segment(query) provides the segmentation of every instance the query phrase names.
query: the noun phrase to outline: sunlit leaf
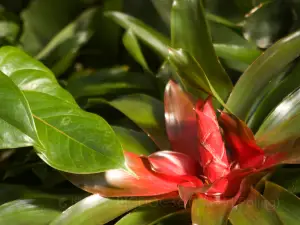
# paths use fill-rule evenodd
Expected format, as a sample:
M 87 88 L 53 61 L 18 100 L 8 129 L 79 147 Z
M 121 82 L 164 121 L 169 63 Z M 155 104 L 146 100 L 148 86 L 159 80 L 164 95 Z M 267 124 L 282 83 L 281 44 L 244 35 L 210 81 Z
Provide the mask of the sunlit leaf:
M 235 86 L 228 100 L 227 105 L 233 112 L 237 116 L 244 121 L 246 119 L 251 109 L 252 105 L 256 100 L 257 96 L 261 94 L 264 90 L 264 87 L 268 84 L 270 80 L 275 78 L 276 76 L 280 75 L 279 72 L 298 56 L 300 52 L 299 48 L 300 44 L 300 32 L 296 32 L 291 34 L 278 42 L 264 52 L 245 72 L 241 77 Z

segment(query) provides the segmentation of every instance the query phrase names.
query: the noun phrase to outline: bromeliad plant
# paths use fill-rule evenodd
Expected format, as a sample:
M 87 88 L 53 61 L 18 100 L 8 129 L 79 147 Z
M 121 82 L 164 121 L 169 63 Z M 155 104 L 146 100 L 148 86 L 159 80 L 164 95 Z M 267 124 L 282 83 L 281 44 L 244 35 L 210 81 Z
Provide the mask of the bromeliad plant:
M 31 58 L 21 50 L 13 47 L 1 47 L 0 52 L 0 148 L 5 150 L 1 156 L 10 159 L 6 154 L 21 155 L 23 149 L 36 153 L 41 160 L 33 161 L 39 168 L 53 168 L 55 178 L 60 171 L 62 182 L 66 179 L 76 185 L 71 187 L 65 182 L 53 189 L 68 187 L 67 192 L 77 190 L 76 194 L 59 195 L 29 188 L 6 184 L 1 184 L 0 224 L 112 224 L 122 225 L 131 224 L 203 224 L 216 225 L 229 223 L 234 225 L 263 224 L 269 225 L 298 224 L 300 207 L 299 195 L 299 126 L 300 122 L 299 99 L 299 76 L 300 32 L 296 31 L 280 40 L 260 55 L 261 51 L 241 37 L 240 33 L 249 33 L 247 22 L 236 24 L 204 11 L 200 0 L 175 0 L 166 5 L 172 17 L 165 15 L 164 19 L 171 24 L 171 39 L 155 31 L 137 19 L 119 12 L 106 12 L 107 17 L 117 22 L 126 29 L 123 40 L 125 46 L 146 71 L 144 75 L 128 72 L 124 66 L 100 71 L 75 74 L 63 82 L 71 94 L 59 85 L 53 73 L 41 63 Z M 58 76 L 69 67 L 75 56 L 71 54 L 53 61 L 52 56 L 62 51 L 53 51 L 52 47 L 59 39 L 56 49 L 69 44 L 69 37 L 81 38 L 80 24 L 85 20 L 90 22 L 95 14 L 94 10 L 88 10 L 50 42 L 49 47 L 42 51 L 37 58 L 42 59 Z M 138 43 L 139 39 L 155 50 L 165 62 L 164 66 L 169 72 L 162 81 L 152 76 L 154 70 L 147 62 Z M 211 23 L 207 22 L 206 18 L 217 23 L 239 37 L 226 44 L 215 43 L 217 36 Z M 244 72 L 234 86 L 223 66 Z M 273 8 L 283 5 L 268 2 L 256 9 L 256 13 L 262 10 L 272 10 L 268 21 L 274 18 Z M 91 37 L 88 31 L 84 42 L 74 41 L 76 52 Z M 159 99 L 156 83 L 165 89 L 164 102 Z M 97 112 L 106 119 L 82 109 L 90 109 L 91 105 L 101 107 Z M 106 6 L 108 8 L 119 8 L 118 0 Z M 95 194 L 88 197 L 74 186 Z M 268 46 L 281 35 L 277 34 L 268 40 Z M 258 38 L 256 44 L 261 47 L 259 40 L 267 40 Z M 159 1 L 153 0 L 154 5 L 159 6 Z M 26 12 L 24 18 L 34 14 Z M 90 26 L 82 26 L 87 32 Z M 186 205 L 177 204 L 178 199 Z M 251 31 L 248 40 L 254 37 Z M 40 176 L 44 171 L 36 171 Z M 220 37 L 225 33 L 218 31 Z M 135 94 L 139 92 L 150 94 Z

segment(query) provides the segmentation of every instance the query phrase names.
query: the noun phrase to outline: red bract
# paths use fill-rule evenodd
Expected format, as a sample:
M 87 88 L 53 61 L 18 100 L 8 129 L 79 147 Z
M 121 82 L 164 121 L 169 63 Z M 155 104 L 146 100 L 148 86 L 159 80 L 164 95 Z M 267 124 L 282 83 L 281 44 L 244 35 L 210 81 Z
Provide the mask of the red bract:
M 199 99 L 195 104 L 192 98 L 182 91 L 178 85 L 171 81 L 166 86 L 165 97 L 165 115 L 167 132 L 173 151 L 160 151 L 148 156 L 141 156 L 125 151 L 126 164 L 130 172 L 118 169 L 95 175 L 70 175 L 70 180 L 89 192 L 96 193 L 106 197 L 133 196 L 166 196 L 170 193 L 177 193 L 186 202 L 192 195 L 213 199 L 231 198 L 239 195 L 244 191 L 240 188 L 243 180 L 251 175 L 262 171 L 282 161 L 284 155 L 276 153 L 268 154 L 258 146 L 250 129 L 243 122 L 231 115 L 222 112 L 218 121 L 212 104 L 212 100 L 210 96 L 204 101 Z M 225 150 L 224 137 L 226 145 L 231 151 Z M 222 133 L 219 124 L 224 129 Z

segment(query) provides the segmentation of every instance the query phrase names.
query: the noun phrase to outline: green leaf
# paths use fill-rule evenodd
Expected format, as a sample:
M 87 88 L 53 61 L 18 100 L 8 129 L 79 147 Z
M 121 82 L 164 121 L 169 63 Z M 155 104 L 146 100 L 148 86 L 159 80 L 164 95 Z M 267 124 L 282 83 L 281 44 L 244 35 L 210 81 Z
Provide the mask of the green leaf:
M 51 71 L 16 48 L 10 47 L 4 47 L 0 49 L 0 71 L 2 71 L 13 80 L 24 93 L 32 111 L 41 144 L 34 146 L 39 156 L 48 164 L 56 169 L 68 172 L 81 173 L 92 173 L 101 172 L 108 169 L 119 168 L 125 167 L 123 153 L 121 145 L 111 127 L 101 117 L 86 112 L 80 109 L 70 94 L 60 87 Z M 86 135 L 81 134 L 86 133 Z
M 0 223 L 10 225 L 46 225 L 50 223 L 55 218 L 60 215 L 62 209 L 58 200 L 52 199 L 26 199 L 22 200 L 17 200 L 10 202 L 4 204 L 0 206 Z
M 207 77 L 223 99 L 226 99 L 232 88 L 232 84 L 228 76 L 218 60 L 212 44 L 211 38 L 208 29 L 201 0 L 192 0 L 188 1 L 184 0 L 176 0 L 173 2 L 171 24 L 171 32 L 172 48 L 181 48 L 190 53 L 202 68 Z M 219 90 L 214 84 L 218 84 Z
M 192 218 L 193 224 L 198 225 L 204 224 L 215 225 L 226 225 L 227 223 L 228 217 L 231 210 L 236 200 L 234 199 L 225 200 L 219 201 L 210 200 L 203 198 L 195 198 L 197 199 L 193 200 L 192 207 Z
M 157 199 L 128 199 L 116 198 L 112 199 L 104 198 L 96 194 L 88 197 L 84 199 L 72 206 L 66 210 L 57 218 L 53 221 L 50 225 L 103 225 L 112 220 L 133 209 L 141 205 L 149 203 L 154 201 Z
M 35 144 L 39 144 L 37 133 L 34 121 L 31 112 L 29 105 L 24 95 L 13 82 L 13 81 L 1 72 L 0 73 L 0 87 L 1 99 L 0 120 L 0 149 L 11 148 L 29 146 Z
M 93 32 L 91 25 L 91 23 L 94 18 L 95 13 L 97 12 L 97 8 L 92 8 L 85 11 L 74 21 L 69 24 L 53 37 L 49 43 L 36 55 L 36 58 L 43 61 L 47 66 L 51 68 L 55 75 L 58 76 L 62 74 L 73 62 L 81 46 L 88 42 Z
M 171 213 L 161 218 L 160 218 L 154 222 L 148 225 L 170 225 L 174 224 L 189 225 L 192 223 L 191 219 L 191 215 L 190 210 L 182 210 Z
M 120 127 L 114 126 L 112 127 L 118 138 L 121 144 L 123 149 L 127 151 L 137 153 L 135 154 L 149 155 L 157 150 L 156 146 L 152 141 L 146 134 L 132 130 Z
M 287 225 L 291 225 L 298 224 L 300 219 L 300 213 L 299 215 L 300 207 L 300 199 L 296 196 L 283 188 L 275 184 L 270 182 L 266 182 L 264 193 L 264 197 L 270 202 L 272 203 L 283 224 Z
M 300 77 L 298 76 L 300 68 L 300 63 L 298 62 L 289 74 L 272 90 L 266 96 L 255 110 L 254 114 L 252 115 L 250 119 L 247 123 L 248 126 L 255 131 L 257 130 L 263 121 L 266 117 L 278 104 L 280 102 L 289 94 L 293 92 L 298 86 L 299 88 Z
M 287 137 L 291 137 L 291 132 L 296 135 L 299 134 L 296 126 L 299 124 L 300 108 L 300 89 L 298 89 L 282 100 L 276 107 L 268 116 L 264 121 L 256 134 L 256 138 L 261 138 L 266 136 L 268 132 L 280 137 L 280 140 L 284 140 Z M 273 131 L 276 130 L 281 132 L 277 134 Z M 286 132 L 289 130 L 288 134 Z
M 174 0 L 163 0 L 165 1 L 157 0 L 151 0 L 154 6 L 164 22 L 169 26 L 170 22 L 170 14 L 173 1 Z
M 72 93 L 75 98 L 84 97 L 107 96 L 115 96 L 137 92 L 155 93 L 155 79 L 147 74 L 128 72 L 122 67 L 117 68 L 107 69 L 102 69 L 98 71 L 92 72 L 87 71 L 83 71 L 81 76 L 77 76 L 73 78 L 68 82 L 67 89 Z
M 264 87 L 270 82 L 270 80 L 280 75 L 280 71 L 284 68 L 300 54 L 300 32 L 296 32 L 281 40 L 265 51 L 245 72 L 241 77 L 235 86 L 227 102 L 227 106 L 233 111 L 233 113 L 241 119 L 244 120 L 246 119 L 257 97 L 264 91 Z
M 200 88 L 207 93 L 214 96 L 224 107 L 230 111 L 225 104 L 223 100 L 226 99 L 227 93 L 227 89 L 224 89 L 223 85 L 216 80 L 209 80 L 206 74 L 196 60 L 186 52 L 181 49 L 178 50 L 170 49 L 169 59 L 172 64 L 177 70 L 179 75 L 182 79 L 187 81 L 191 87 L 198 89 Z M 206 98 L 204 93 L 198 93 L 202 95 L 196 97 Z
M 234 60 L 238 61 L 243 62 L 249 65 L 261 54 L 261 51 L 260 51 L 256 49 L 245 47 L 240 45 L 236 45 L 232 44 L 233 45 L 225 44 L 214 44 L 214 47 L 216 52 L 219 57 L 230 60 Z
M 36 55 L 59 31 L 75 18 L 78 13 L 82 10 L 83 6 L 82 2 L 79 0 L 66 0 L 62 2 L 59 0 L 43 0 L 39 1 L 31 1 L 27 8 L 21 13 L 21 17 L 23 21 L 24 25 L 23 32 L 20 40 L 22 45 L 26 52 L 30 53 L 32 55 Z
M 247 199 L 243 202 L 236 206 L 231 212 L 229 217 L 230 221 L 233 225 L 237 224 L 250 225 L 256 224 L 263 225 L 283 225 L 276 212 L 273 205 L 259 193 L 255 189 L 251 189 L 250 193 Z
M 106 12 L 106 16 L 121 26 L 125 29 L 129 29 L 146 44 L 151 47 L 159 54 L 165 58 L 168 56 L 168 48 L 169 40 L 161 34 L 145 24 L 141 21 L 135 18 L 120 12 Z
M 286 2 L 281 0 L 275 1 L 269 1 L 257 7 L 248 14 L 243 25 L 243 29 L 244 37 L 249 40 L 255 42 L 258 47 L 262 48 L 266 48 L 270 46 L 273 42 L 286 35 L 289 31 L 292 25 L 293 21 L 293 13 L 291 7 Z
M 70 104 L 61 101 L 53 96 L 42 94 L 37 95 L 33 92 L 26 91 L 25 94 L 31 106 L 37 128 L 38 134 L 43 146 L 35 146 L 38 155 L 49 165 L 59 170 L 67 172 L 81 174 L 101 172 L 108 169 L 125 167 L 122 147 L 111 127 L 101 117 L 84 111 Z
M 134 122 L 150 136 L 160 149 L 170 149 L 169 143 L 165 128 L 164 111 L 164 107 L 163 103 L 158 100 L 146 95 L 138 94 L 133 94 L 135 95 L 130 95 L 119 98 L 114 100 L 110 102 L 111 105 L 120 111 L 124 114 L 130 119 Z
M 162 205 L 156 204 L 156 202 L 153 203 L 148 205 L 147 205 L 139 207 L 130 213 L 129 213 L 120 219 L 115 225 L 130 225 L 134 224 L 145 225 L 157 224 L 159 220 L 177 211 L 179 207 L 176 207 L 176 205 L 172 205 L 171 206 L 172 202 L 169 203 L 167 202 Z
M 146 71 L 150 71 L 150 70 L 142 52 L 141 48 L 136 37 L 134 33 L 129 29 L 130 30 L 127 30 L 123 37 L 123 43 L 125 47 L 127 50 L 131 55 Z

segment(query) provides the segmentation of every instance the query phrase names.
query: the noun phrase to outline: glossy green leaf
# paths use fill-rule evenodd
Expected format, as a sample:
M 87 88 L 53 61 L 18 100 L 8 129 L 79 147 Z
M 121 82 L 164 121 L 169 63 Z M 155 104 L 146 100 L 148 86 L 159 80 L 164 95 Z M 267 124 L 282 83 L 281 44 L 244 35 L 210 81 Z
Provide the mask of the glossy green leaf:
M 20 40 L 22 45 L 26 52 L 30 53 L 31 55 L 35 55 L 44 48 L 44 47 L 58 32 L 75 18 L 77 13 L 81 12 L 83 7 L 82 1 L 76 0 L 67 0 L 63 1 L 57 0 L 42 0 L 40 1 L 32 1 L 25 10 L 21 13 L 21 17 L 24 24 L 22 35 Z
M 10 202 L 4 204 L 0 206 L 0 224 L 13 225 L 46 225 L 50 223 L 54 219 L 59 216 L 62 210 L 63 210 L 60 205 L 60 202 L 54 199 L 26 199 L 22 200 L 17 200 Z
M 169 143 L 165 128 L 164 111 L 164 107 L 163 103 L 158 100 L 146 95 L 134 94 L 135 95 L 130 95 L 119 98 L 114 100 L 110 102 L 111 105 L 126 115 L 130 119 L 134 122 L 150 136 L 160 149 L 170 149 Z
M 141 48 L 136 37 L 134 33 L 129 29 L 130 30 L 127 30 L 123 37 L 123 43 L 127 50 L 131 55 L 146 71 L 150 71 L 150 70 L 142 52 Z
M 168 48 L 169 40 L 161 34 L 145 24 L 141 21 L 133 17 L 120 12 L 108 12 L 107 11 L 106 16 L 110 18 L 125 29 L 129 29 L 146 44 L 151 47 L 158 53 L 165 58 L 168 56 Z
M 292 25 L 293 19 L 293 13 L 291 7 L 286 2 L 281 0 L 275 1 L 269 1 L 259 6 L 251 11 L 250 14 L 247 14 L 245 21 L 243 25 L 243 29 L 244 37 L 249 40 L 255 42 L 258 47 L 262 48 L 266 48 L 270 46 L 273 42 L 287 34 L 290 29 Z
M 151 0 L 155 8 L 165 23 L 169 26 L 170 24 L 170 17 L 171 9 L 173 1 L 174 0 L 163 0 L 165 1 L 157 0 Z
M 223 99 L 226 99 L 232 88 L 231 82 L 228 76 L 218 60 L 212 44 L 211 38 L 208 29 L 201 0 L 192 0 L 188 1 L 184 0 L 175 0 L 173 3 L 171 25 L 171 39 L 173 48 L 180 48 L 190 53 L 200 65 L 207 77 Z
M 194 200 L 193 199 L 192 208 L 192 218 L 193 224 L 198 225 L 206 224 L 215 225 L 226 225 L 227 223 L 229 214 L 236 201 L 235 199 L 226 200 L 222 201 L 209 200 L 204 198 L 198 198 Z
M 115 126 L 112 127 L 118 138 L 121 144 L 123 149 L 127 151 L 137 153 L 137 154 L 148 155 L 155 152 L 157 148 L 155 144 L 152 141 L 146 134 L 129 129 L 124 128 Z
M 112 220 L 133 209 L 141 205 L 149 203 L 154 201 L 157 199 L 128 199 L 116 198 L 112 199 L 104 198 L 96 194 L 88 197 L 84 199 L 72 206 L 66 210 L 57 218 L 49 225 L 103 225 Z
M 279 217 L 283 223 L 283 224 L 288 225 L 293 225 L 299 223 L 300 217 L 300 199 L 296 196 L 283 188 L 273 183 L 267 181 L 264 192 L 264 196 L 268 201 L 272 203 Z
M 85 44 L 90 38 L 93 32 L 91 25 L 91 23 L 94 18 L 95 13 L 97 12 L 97 8 L 93 8 L 85 11 L 74 21 L 65 27 L 57 34 L 51 40 L 36 56 L 36 58 L 43 61 L 47 66 L 51 68 L 55 75 L 58 76 L 64 72 L 73 62 L 81 46 Z
M 298 62 L 289 74 L 272 90 L 266 96 L 255 110 L 254 114 L 252 115 L 250 120 L 247 123 L 249 127 L 255 131 L 257 130 L 263 121 L 266 117 L 278 104 L 280 102 L 289 94 L 293 92 L 298 86 L 299 88 L 300 77 L 298 76 L 300 69 L 300 63 Z
M 155 81 L 153 77 L 146 74 L 139 73 L 129 72 L 124 71 L 123 69 L 103 69 L 90 73 L 88 71 L 83 73 L 84 74 L 73 79 L 68 82 L 67 89 L 72 93 L 75 98 L 84 97 L 109 96 L 115 96 L 134 93 L 138 92 L 141 93 L 155 93 Z
M 43 146 L 35 146 L 37 153 L 46 163 L 55 168 L 66 172 L 77 173 L 94 173 L 103 171 L 114 168 L 124 168 L 124 160 L 122 148 L 112 128 L 99 116 L 86 112 L 67 103 L 62 102 L 57 98 L 44 94 L 37 95 L 33 92 L 26 91 L 25 94 L 31 106 L 38 132 L 39 137 Z
M 0 110 L 0 148 L 11 148 L 29 146 L 35 144 L 39 144 L 37 133 L 34 121 L 31 112 L 29 105 L 24 95 L 13 82 L 13 81 L 1 72 L 0 73 L 0 82 L 1 104 L 2 106 Z
M 281 40 L 265 51 L 245 72 L 241 77 L 235 86 L 227 102 L 228 107 L 232 110 L 234 114 L 244 121 L 247 117 L 253 104 L 256 100 L 257 96 L 261 94 L 264 90 L 264 88 L 270 81 L 270 80 L 275 78 L 283 68 L 284 68 L 300 54 L 300 32 L 296 32 Z
M 270 202 L 254 189 L 251 189 L 251 192 L 246 200 L 232 209 L 229 219 L 233 225 L 237 224 L 250 225 L 256 224 L 265 225 L 283 225 L 276 212 L 273 205 Z
M 179 210 L 179 207 L 175 205 L 176 203 L 172 205 L 172 202 L 168 203 L 169 202 L 162 202 L 162 204 L 161 204 L 154 202 L 154 203 L 140 207 L 131 212 L 126 215 L 115 224 L 118 225 L 130 225 L 134 224 L 145 225 L 157 224 L 158 222 L 156 221 L 162 220 L 164 216 L 165 217 Z
M 296 133 L 297 131 L 296 125 L 300 124 L 296 122 L 299 120 L 300 113 L 299 115 L 300 109 L 300 91 L 299 87 L 298 89 L 285 98 L 276 107 L 268 116 L 262 124 L 256 134 L 256 137 L 259 138 L 266 135 L 267 132 L 271 132 L 275 133 L 272 130 L 276 129 L 281 132 L 278 136 L 280 135 L 283 138 L 280 138 L 282 141 L 285 136 L 289 137 L 292 135 L 289 133 L 283 133 L 288 131 L 289 128 L 291 133 L 293 129 Z
M 56 169 L 68 172 L 81 173 L 95 173 L 114 168 L 120 168 L 124 167 L 124 160 L 122 147 L 112 129 L 101 117 L 88 113 L 80 109 L 70 94 L 60 87 L 51 71 L 16 48 L 10 47 L 4 47 L 0 49 L 0 69 L 15 82 L 25 95 L 33 114 L 38 134 L 41 144 L 35 146 L 38 154 L 43 160 Z M 82 135 L 83 132 L 89 135 Z
M 261 51 L 257 50 L 258 49 L 253 49 L 238 45 L 218 44 L 214 44 L 214 47 L 216 52 L 219 57 L 230 60 L 234 60 L 238 61 L 243 62 L 249 65 L 261 54 Z

